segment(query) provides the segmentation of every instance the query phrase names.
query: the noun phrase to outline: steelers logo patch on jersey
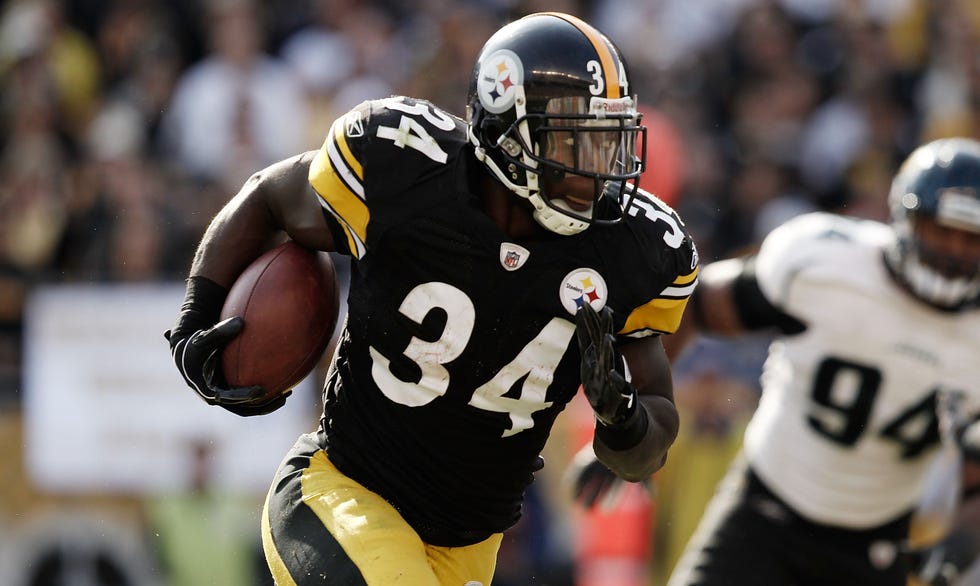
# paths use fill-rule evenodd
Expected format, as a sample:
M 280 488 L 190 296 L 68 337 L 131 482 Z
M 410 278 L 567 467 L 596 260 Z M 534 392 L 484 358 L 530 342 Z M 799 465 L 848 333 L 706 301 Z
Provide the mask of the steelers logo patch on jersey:
M 478 93 L 481 104 L 489 112 L 497 114 L 507 111 L 515 102 L 517 95 L 517 86 L 523 85 L 524 70 L 520 58 L 513 52 L 509 50 L 501 50 L 491 54 L 481 63 L 478 81 Z
M 563 279 L 559 293 L 562 304 L 569 313 L 574 315 L 583 304 L 588 303 L 596 310 L 600 310 L 605 306 L 608 292 L 606 282 L 597 271 L 589 268 L 580 268 L 572 271 Z

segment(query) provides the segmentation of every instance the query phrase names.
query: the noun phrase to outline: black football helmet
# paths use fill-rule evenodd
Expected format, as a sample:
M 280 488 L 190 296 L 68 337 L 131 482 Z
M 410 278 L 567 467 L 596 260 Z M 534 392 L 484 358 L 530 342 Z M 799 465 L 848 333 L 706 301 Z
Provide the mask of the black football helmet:
M 627 188 L 628 182 L 636 183 L 645 165 L 645 132 L 635 98 L 631 94 L 625 64 L 618 48 L 596 29 L 574 16 L 553 12 L 530 14 L 503 27 L 485 43 L 474 68 L 468 95 L 467 116 L 470 138 L 478 157 L 502 183 L 518 195 L 532 202 L 535 220 L 550 231 L 565 235 L 578 233 L 594 223 L 613 223 L 619 221 L 636 190 Z M 595 200 L 589 211 L 574 212 L 562 199 L 550 199 L 541 180 L 544 175 L 559 179 L 569 173 L 590 178 L 595 182 Z
M 917 235 L 916 224 L 918 218 L 928 217 L 943 226 L 980 234 L 980 141 L 964 138 L 949 138 L 936 140 L 919 147 L 905 160 L 893 181 L 889 196 L 891 223 L 897 237 L 895 246 L 887 257 L 896 274 L 914 294 L 928 303 L 944 309 L 955 309 L 976 301 L 980 294 L 980 259 L 953 257 L 925 244 Z

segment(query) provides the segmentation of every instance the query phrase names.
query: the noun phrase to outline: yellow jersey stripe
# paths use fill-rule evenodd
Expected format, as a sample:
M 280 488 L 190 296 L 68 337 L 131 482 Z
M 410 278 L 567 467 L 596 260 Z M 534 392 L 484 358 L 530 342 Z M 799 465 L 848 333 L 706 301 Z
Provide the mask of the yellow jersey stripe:
M 363 187 L 360 174 L 363 170 L 353 157 L 344 139 L 342 121 L 337 121 L 311 163 L 308 179 L 320 198 L 322 204 L 341 224 L 347 237 L 349 250 L 360 259 L 366 251 L 365 244 L 367 226 L 370 220 L 370 212 L 363 198 Z M 348 167 L 348 161 L 353 161 L 352 165 Z M 341 145 L 337 140 L 339 135 Z
M 657 298 L 635 309 L 628 317 L 621 333 L 627 335 L 641 334 L 647 332 L 656 332 L 668 334 L 674 333 L 679 326 L 683 313 L 688 301 L 688 296 L 680 299 L 669 299 Z
M 348 250 L 358 259 L 362 258 L 366 252 L 366 246 L 361 238 L 357 234 L 351 225 L 344 220 L 344 218 L 339 215 L 337 211 L 330 207 L 321 197 L 320 202 L 322 206 L 338 220 L 345 234 L 348 245 Z
M 619 72 L 616 65 L 617 61 L 605 40 L 597 30 L 585 22 L 571 15 L 554 12 L 545 13 L 562 19 L 576 27 L 589 39 L 597 54 L 602 68 L 606 86 L 607 98 L 614 99 L 620 98 Z
M 672 283 L 675 286 L 683 286 L 691 283 L 697 279 L 699 272 L 700 267 L 696 267 L 690 274 L 678 276 Z
M 357 183 L 361 185 L 363 178 L 363 169 L 360 163 L 354 156 L 350 149 L 344 132 L 346 125 L 342 120 L 336 120 L 331 131 L 334 136 L 336 145 L 343 160 L 349 167 L 351 171 L 357 179 Z M 363 198 L 363 187 L 359 193 Z
M 671 285 L 667 287 L 660 292 L 659 297 L 666 298 L 685 298 L 691 296 L 696 288 L 699 269 L 697 269 L 687 275 L 680 276 L 673 281 Z
M 366 205 L 341 181 L 330 162 L 325 150 L 321 149 L 314 158 L 311 164 L 309 175 L 309 181 L 320 198 L 320 202 L 341 224 L 347 237 L 349 250 L 360 258 L 369 217 L 369 212 Z M 353 218 L 355 223 L 347 218 Z

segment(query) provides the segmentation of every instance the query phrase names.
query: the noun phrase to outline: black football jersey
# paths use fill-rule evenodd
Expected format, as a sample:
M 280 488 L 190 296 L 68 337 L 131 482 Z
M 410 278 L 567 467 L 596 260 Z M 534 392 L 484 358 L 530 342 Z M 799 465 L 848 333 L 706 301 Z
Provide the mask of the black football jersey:
M 337 468 L 390 501 L 429 544 L 456 546 L 473 543 L 513 525 L 520 516 L 522 496 L 555 419 L 579 388 L 579 352 L 574 332 L 574 311 L 583 302 L 611 306 L 621 339 L 675 332 L 697 277 L 697 252 L 677 214 L 656 198 L 637 196 L 619 225 L 591 227 L 578 235 L 513 243 L 482 211 L 468 179 L 477 162 L 467 142 L 466 123 L 423 101 L 397 97 L 363 103 L 336 121 L 311 166 L 309 180 L 320 198 L 340 252 L 353 256 L 347 318 L 325 391 L 325 412 L 320 437 Z

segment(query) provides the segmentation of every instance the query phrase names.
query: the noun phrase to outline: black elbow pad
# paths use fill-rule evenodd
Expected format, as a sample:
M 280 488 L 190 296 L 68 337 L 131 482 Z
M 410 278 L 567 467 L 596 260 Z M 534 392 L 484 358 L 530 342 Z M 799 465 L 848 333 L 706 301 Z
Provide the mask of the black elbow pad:
M 789 335 L 799 334 L 807 329 L 805 323 L 774 306 L 766 297 L 759 286 L 755 269 L 755 256 L 749 256 L 744 259 L 742 271 L 732 284 L 732 291 L 735 304 L 739 313 L 739 318 L 746 329 L 753 330 L 774 327 L 784 334 Z

